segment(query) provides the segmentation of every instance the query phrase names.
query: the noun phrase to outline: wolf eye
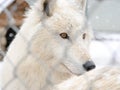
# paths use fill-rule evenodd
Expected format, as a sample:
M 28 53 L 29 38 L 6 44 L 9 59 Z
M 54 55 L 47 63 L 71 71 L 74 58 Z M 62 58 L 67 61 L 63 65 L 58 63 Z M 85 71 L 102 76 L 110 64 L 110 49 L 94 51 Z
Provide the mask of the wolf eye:
M 84 40 L 86 37 L 86 33 L 84 33 L 82 37 Z
M 64 39 L 69 39 L 69 37 L 67 33 L 61 33 L 60 36 Z

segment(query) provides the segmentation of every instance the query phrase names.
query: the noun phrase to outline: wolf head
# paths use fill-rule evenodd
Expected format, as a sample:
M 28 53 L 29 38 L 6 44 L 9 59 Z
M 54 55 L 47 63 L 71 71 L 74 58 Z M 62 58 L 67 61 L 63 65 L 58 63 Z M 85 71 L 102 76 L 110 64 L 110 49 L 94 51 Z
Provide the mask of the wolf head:
M 92 36 L 92 31 L 87 21 L 85 13 L 86 11 L 86 0 L 37 0 L 35 4 L 31 8 L 35 11 L 37 16 L 36 16 L 30 19 L 33 19 L 32 23 L 33 21 L 34 23 L 36 19 L 36 24 L 34 25 L 34 29 L 36 28 L 38 29 L 36 33 L 33 37 L 32 47 L 32 51 L 36 54 L 50 66 L 48 67 L 54 67 L 58 62 L 60 67 L 65 67 L 58 70 L 61 72 L 64 72 L 64 68 L 68 70 L 70 72 L 74 74 L 79 75 L 94 68 L 95 68 L 95 66 L 90 57 L 89 52 L 89 46 Z

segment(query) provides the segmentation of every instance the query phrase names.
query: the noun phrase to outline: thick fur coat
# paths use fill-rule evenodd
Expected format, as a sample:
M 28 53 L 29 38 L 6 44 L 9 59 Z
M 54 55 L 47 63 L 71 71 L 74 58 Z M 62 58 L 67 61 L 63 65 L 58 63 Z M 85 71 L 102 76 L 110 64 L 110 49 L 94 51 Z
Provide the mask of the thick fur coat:
M 91 59 L 89 53 L 89 46 L 92 36 L 92 31 L 88 23 L 85 15 L 86 1 L 87 0 L 37 0 L 36 2 L 27 13 L 26 15 L 26 19 L 25 19 L 20 31 L 19 32 L 15 38 L 10 46 L 5 58 L 4 59 L 4 66 L 3 79 L 2 86 L 3 90 L 50 90 L 54 89 L 54 86 L 68 79 L 74 75 L 80 75 L 87 71 L 84 67 L 85 62 L 91 61 Z

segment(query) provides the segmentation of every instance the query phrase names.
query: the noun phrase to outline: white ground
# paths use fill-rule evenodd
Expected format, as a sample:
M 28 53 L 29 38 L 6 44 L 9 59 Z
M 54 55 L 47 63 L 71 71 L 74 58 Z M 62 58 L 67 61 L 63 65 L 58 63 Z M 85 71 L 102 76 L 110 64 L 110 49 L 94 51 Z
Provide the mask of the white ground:
M 107 39 L 104 41 L 93 41 L 90 46 L 90 53 L 93 60 L 96 64 L 98 66 L 114 65 L 119 65 L 120 67 L 120 34 L 115 34 L 109 35 L 111 34 L 105 34 L 107 35 L 102 35 L 102 39 L 103 38 Z

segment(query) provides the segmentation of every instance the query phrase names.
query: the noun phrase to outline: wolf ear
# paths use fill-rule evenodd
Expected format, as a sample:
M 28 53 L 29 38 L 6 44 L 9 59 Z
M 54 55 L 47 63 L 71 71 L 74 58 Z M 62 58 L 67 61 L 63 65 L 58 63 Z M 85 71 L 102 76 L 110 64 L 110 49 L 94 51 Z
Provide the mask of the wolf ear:
M 84 12 L 86 15 L 87 7 L 87 1 L 89 0 L 76 0 L 80 2 L 80 7 Z
M 34 4 L 37 0 L 25 0 L 30 6 Z
M 55 4 L 56 0 L 44 0 L 43 5 L 43 12 L 48 16 L 52 16 L 53 12 L 55 8 Z
M 30 6 L 34 4 L 35 3 L 37 2 L 35 1 L 38 1 L 38 3 L 37 3 L 41 11 L 47 15 L 47 16 L 51 16 L 53 12 L 55 5 L 56 0 L 31 0 L 26 0 L 26 1 Z

